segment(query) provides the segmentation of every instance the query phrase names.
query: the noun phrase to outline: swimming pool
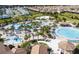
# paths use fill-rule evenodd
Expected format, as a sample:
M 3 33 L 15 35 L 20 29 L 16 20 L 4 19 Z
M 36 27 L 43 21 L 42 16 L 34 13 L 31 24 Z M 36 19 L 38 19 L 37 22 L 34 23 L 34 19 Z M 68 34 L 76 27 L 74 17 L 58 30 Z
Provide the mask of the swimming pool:
M 18 30 L 21 25 L 25 26 L 29 26 L 27 25 L 31 26 L 31 22 L 30 24 L 20 24 L 16 23 L 14 24 L 10 24 L 5 26 L 4 28 L 6 29 L 7 28 L 11 28 L 12 25 L 16 31 L 17 30 Z
M 20 29 L 18 28 L 22 25 L 20 24 L 13 24 L 13 25 L 15 29 Z
M 68 40 L 79 40 L 79 29 L 70 27 L 61 27 L 57 29 L 56 28 L 55 32 L 57 36 L 68 38 Z
M 6 43 L 14 45 L 15 44 L 21 43 L 22 41 L 22 39 L 15 35 L 11 36 L 7 36 L 6 39 Z
M 19 29 L 19 28 L 21 25 L 26 26 L 31 26 L 31 24 L 16 24 L 18 23 L 14 24 L 13 25 L 15 29 Z

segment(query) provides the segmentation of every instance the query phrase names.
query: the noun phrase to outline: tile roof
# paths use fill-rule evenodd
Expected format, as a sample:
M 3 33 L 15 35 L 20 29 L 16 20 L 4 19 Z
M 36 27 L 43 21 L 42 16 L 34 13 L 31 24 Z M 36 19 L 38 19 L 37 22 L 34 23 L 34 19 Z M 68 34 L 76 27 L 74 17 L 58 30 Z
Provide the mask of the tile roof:
M 34 46 L 33 45 L 31 52 L 31 54 L 48 54 L 47 47 L 47 46 L 39 44 Z

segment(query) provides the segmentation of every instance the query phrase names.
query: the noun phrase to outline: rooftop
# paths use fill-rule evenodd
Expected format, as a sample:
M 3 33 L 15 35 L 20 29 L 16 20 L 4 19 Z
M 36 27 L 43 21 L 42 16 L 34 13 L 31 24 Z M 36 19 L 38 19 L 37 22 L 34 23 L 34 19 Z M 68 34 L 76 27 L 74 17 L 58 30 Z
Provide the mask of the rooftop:
M 48 54 L 47 48 L 48 49 L 46 46 L 42 45 L 36 45 L 32 47 L 31 54 Z

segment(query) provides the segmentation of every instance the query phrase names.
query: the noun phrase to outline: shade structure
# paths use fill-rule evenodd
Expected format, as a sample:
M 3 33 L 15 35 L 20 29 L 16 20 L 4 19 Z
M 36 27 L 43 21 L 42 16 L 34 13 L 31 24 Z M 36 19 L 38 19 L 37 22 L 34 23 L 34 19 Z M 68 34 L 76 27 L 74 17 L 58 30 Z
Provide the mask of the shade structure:
M 15 52 L 15 54 L 26 54 L 26 52 L 27 54 L 26 49 L 22 48 L 17 48 Z
M 70 43 L 71 42 L 61 41 L 59 44 L 59 48 L 60 48 L 67 51 L 71 51 L 75 49 L 75 48 L 74 44 Z
M 6 46 L 6 48 L 3 43 L 0 43 L 0 54 L 13 54 L 9 47 Z
M 33 46 L 31 52 L 31 54 L 48 54 L 48 50 L 47 52 L 48 47 L 44 45 L 36 44 L 38 45 Z

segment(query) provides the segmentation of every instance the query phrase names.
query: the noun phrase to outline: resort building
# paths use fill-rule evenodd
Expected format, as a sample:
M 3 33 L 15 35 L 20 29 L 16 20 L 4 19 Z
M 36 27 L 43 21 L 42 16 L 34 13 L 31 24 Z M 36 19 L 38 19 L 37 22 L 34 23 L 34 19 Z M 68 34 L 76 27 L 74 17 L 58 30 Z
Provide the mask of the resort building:
M 61 12 L 74 12 L 79 13 L 79 6 L 77 5 L 52 5 L 54 6 L 50 5 L 42 5 L 36 6 L 38 5 L 35 5 L 27 7 L 29 9 L 42 12 L 52 12 L 52 13 L 56 12 L 60 13 Z
M 9 47 L 3 45 L 5 44 L 1 43 L 0 44 L 0 54 L 13 54 L 13 53 L 10 49 Z
M 21 48 L 16 48 L 15 54 L 26 54 L 27 53 L 26 50 L 27 49 Z
M 65 54 L 71 54 L 72 52 L 75 48 L 74 44 L 73 44 L 69 42 L 63 41 L 59 43 L 59 48 L 61 48 Z
M 36 45 L 32 47 L 31 54 L 48 54 L 47 48 L 48 49 L 46 46 L 42 45 Z

